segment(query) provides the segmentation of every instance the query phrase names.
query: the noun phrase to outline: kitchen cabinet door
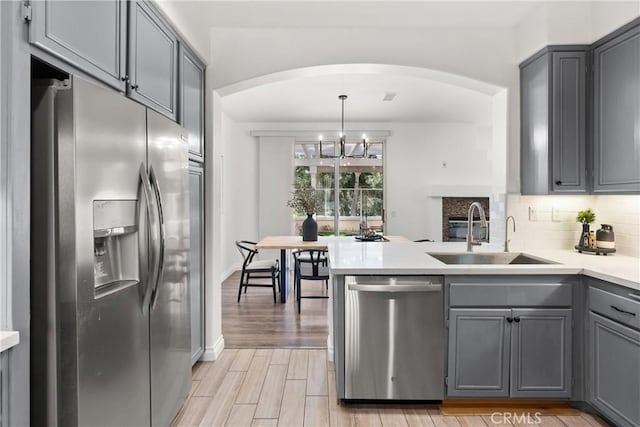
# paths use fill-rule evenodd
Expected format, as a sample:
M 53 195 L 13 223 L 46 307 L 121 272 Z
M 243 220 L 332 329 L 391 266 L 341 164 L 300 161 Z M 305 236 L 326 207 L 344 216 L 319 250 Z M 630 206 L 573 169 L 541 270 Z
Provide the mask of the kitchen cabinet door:
M 204 286 L 204 170 L 198 165 L 194 163 L 189 164 L 189 189 L 190 211 L 190 276 L 189 280 L 190 286 L 191 310 L 191 349 L 192 365 L 196 362 L 204 352 L 205 344 L 205 335 Z
M 552 157 L 551 166 L 552 171 L 551 188 L 553 193 L 583 193 L 587 191 L 586 178 L 586 73 L 587 52 L 552 52 L 552 110 L 553 116 L 551 153 Z
M 549 108 L 550 110 L 549 93 L 550 87 L 549 70 L 551 58 L 549 54 L 544 54 L 532 61 L 521 66 L 520 76 L 521 98 L 521 190 L 523 195 L 548 194 L 549 190 L 549 152 L 550 134 L 549 129 L 550 123 Z
M 453 397 L 507 397 L 509 393 L 509 361 L 511 325 L 507 320 L 511 314 L 511 309 L 449 309 L 449 347 L 447 384 L 448 396 Z
M 178 39 L 171 27 L 148 1 L 130 1 L 129 27 L 128 73 L 130 80 L 128 95 L 132 98 L 165 115 L 173 120 L 177 119 L 178 54 Z
M 618 426 L 640 426 L 640 332 L 626 327 L 592 312 L 589 315 L 589 377 L 588 384 L 589 402 Z
M 640 193 L 640 23 L 636 26 L 601 44 L 597 43 L 593 53 L 594 64 L 593 123 L 594 174 L 594 193 Z
M 191 50 L 184 43 L 180 43 L 180 123 L 188 132 L 188 141 L 190 158 L 197 161 L 203 161 L 204 153 L 204 80 L 205 66 Z
M 583 193 L 587 192 L 586 171 L 586 65 L 588 54 L 585 47 L 566 48 L 554 47 L 543 51 L 521 64 L 520 80 L 521 88 L 521 188 L 522 194 L 532 195 L 537 194 Z
M 571 355 L 572 341 L 571 331 L 572 323 L 572 309 L 539 309 L 512 309 L 513 327 L 511 346 L 511 397 L 526 398 L 568 398 L 571 394 L 571 369 L 572 359 Z
M 82 1 L 69 1 L 45 0 L 31 2 L 32 16 L 29 31 L 29 39 L 31 43 L 111 86 L 121 91 L 125 91 L 126 53 L 127 5 L 126 0 Z

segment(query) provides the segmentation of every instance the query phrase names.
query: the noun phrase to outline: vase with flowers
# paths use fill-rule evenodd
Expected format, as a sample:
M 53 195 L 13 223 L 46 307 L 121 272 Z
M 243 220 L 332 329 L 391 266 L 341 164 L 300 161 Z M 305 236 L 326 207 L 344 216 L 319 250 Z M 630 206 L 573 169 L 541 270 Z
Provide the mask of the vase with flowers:
M 319 211 L 322 206 L 322 199 L 320 191 L 313 188 L 308 180 L 296 178 L 294 185 L 294 190 L 291 199 L 287 200 L 287 205 L 294 209 L 294 214 L 306 214 L 307 218 L 302 222 L 302 233 L 303 241 L 318 241 L 318 225 L 313 215 Z

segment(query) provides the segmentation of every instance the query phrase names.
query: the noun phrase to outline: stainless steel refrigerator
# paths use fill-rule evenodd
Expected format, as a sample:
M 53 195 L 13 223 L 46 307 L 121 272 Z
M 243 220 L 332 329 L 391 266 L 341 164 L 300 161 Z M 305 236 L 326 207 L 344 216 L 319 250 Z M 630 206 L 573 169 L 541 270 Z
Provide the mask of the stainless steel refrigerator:
M 32 318 L 31 329 L 31 425 L 88 426 L 168 426 L 183 403 L 190 388 L 189 258 L 188 155 L 183 129 L 175 123 L 116 92 L 75 77 L 65 81 L 35 81 L 32 88 L 31 279 Z

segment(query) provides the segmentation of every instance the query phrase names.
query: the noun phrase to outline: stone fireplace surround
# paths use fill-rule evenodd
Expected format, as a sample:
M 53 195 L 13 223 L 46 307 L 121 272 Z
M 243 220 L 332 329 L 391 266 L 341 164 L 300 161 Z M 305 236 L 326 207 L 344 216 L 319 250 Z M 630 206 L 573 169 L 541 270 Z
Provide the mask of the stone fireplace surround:
M 460 217 L 467 218 L 469 206 L 474 202 L 479 202 L 485 211 L 488 221 L 489 219 L 489 197 L 442 197 L 442 241 L 444 242 L 448 241 L 449 231 L 449 219 L 451 218 Z

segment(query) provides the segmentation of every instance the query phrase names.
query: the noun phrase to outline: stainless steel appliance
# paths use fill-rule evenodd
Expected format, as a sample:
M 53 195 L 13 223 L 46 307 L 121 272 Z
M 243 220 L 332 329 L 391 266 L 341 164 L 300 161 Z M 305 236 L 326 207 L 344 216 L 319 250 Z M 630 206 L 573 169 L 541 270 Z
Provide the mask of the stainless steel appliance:
M 468 231 L 468 219 L 464 217 L 450 217 L 448 220 L 448 234 L 445 241 L 454 242 L 465 242 Z M 473 220 L 473 237 L 478 240 L 485 239 L 488 241 L 490 223 L 487 218 L 487 228 L 482 226 L 481 221 L 482 220 Z
M 119 94 L 75 77 L 67 81 L 35 82 L 32 91 L 32 165 L 31 296 L 32 300 L 31 347 L 31 425 L 92 426 L 168 426 L 186 398 L 190 385 L 190 327 L 188 281 L 189 226 L 188 203 L 187 144 L 178 125 Z
M 442 277 L 432 276 L 346 276 L 345 281 L 345 399 L 354 399 L 441 400 L 444 396 L 444 329 Z

